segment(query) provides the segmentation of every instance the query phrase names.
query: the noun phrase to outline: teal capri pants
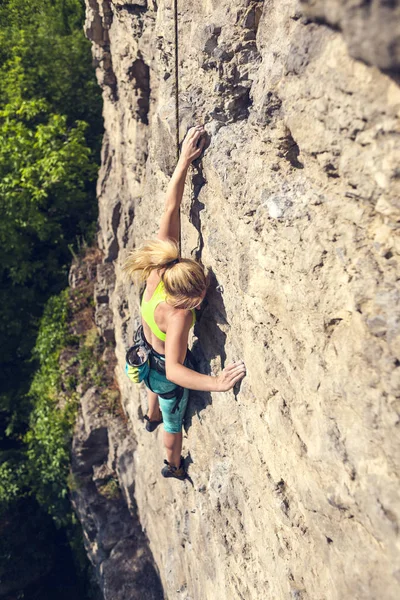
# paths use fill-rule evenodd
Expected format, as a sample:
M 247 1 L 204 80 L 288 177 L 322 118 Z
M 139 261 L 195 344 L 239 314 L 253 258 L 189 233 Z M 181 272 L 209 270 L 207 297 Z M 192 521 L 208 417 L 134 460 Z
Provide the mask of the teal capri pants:
M 152 362 L 150 359 L 150 368 L 147 377 L 143 380 L 149 389 L 158 395 L 160 407 L 162 412 L 164 428 L 166 432 L 176 434 L 181 432 L 189 396 L 189 390 L 184 388 L 180 388 L 168 380 L 164 374 L 152 367 Z M 159 394 L 163 395 L 172 393 L 175 388 L 178 393 L 171 398 L 166 399 L 161 397 Z M 158 353 L 152 350 L 152 352 L 158 360 L 165 362 L 165 356 Z

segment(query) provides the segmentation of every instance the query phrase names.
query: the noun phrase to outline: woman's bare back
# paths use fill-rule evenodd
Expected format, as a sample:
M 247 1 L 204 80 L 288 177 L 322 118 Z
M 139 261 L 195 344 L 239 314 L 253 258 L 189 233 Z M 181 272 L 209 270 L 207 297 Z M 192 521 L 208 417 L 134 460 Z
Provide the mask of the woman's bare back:
M 157 325 L 161 331 L 165 333 L 166 331 L 168 320 L 176 310 L 175 308 L 167 305 L 166 302 L 162 302 L 155 308 L 154 318 Z M 156 336 L 151 330 L 147 323 L 142 319 L 143 328 L 146 339 L 151 345 L 155 351 L 161 354 L 165 354 L 165 343 Z M 152 297 L 161 279 L 159 272 L 153 271 L 147 280 L 144 295 L 145 301 L 149 301 Z

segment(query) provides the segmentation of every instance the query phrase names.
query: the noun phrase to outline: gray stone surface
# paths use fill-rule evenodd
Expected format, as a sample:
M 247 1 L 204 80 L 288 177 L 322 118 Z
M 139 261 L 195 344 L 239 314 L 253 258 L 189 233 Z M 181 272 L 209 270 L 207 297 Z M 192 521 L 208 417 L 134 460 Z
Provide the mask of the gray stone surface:
M 134 438 L 125 422 L 119 416 L 110 414 L 102 399 L 100 390 L 91 387 L 82 398 L 80 412 L 75 429 L 72 452 L 72 503 L 83 527 L 85 547 L 90 560 L 95 568 L 97 578 L 105 600 L 162 600 L 163 594 L 159 578 L 149 548 L 138 519 L 136 503 L 133 495 L 134 481 L 133 455 L 135 448 Z
M 367 63 L 389 71 L 400 72 L 400 0 L 298 0 L 304 14 L 320 22 L 324 22 L 331 26 L 341 29 L 351 55 L 355 58 L 361 59 Z
M 129 422 L 125 417 L 121 407 L 118 389 L 111 381 L 112 389 L 106 389 L 106 383 L 110 378 L 103 376 L 101 384 L 89 388 L 81 397 L 79 412 L 73 437 L 71 472 L 69 481 L 72 503 L 83 528 L 85 548 L 95 571 L 96 578 L 105 600 L 163 600 L 164 596 L 158 572 L 153 559 L 146 536 L 140 524 L 134 492 L 135 469 L 134 465 L 135 437 Z M 113 315 L 110 305 L 115 285 L 114 265 L 108 262 L 96 266 L 96 261 L 83 260 L 80 264 L 74 264 L 70 273 L 70 285 L 84 290 L 86 295 L 94 294 L 96 302 L 96 322 L 100 325 L 99 334 L 110 343 L 114 338 Z M 114 347 L 109 343 L 105 348 L 102 357 L 102 367 L 112 373 L 116 363 Z M 70 356 L 65 350 L 60 363 L 68 365 Z M 108 312 L 107 328 L 101 318 L 106 308 Z M 88 333 L 88 317 L 86 313 L 85 325 L 80 333 Z M 89 318 L 89 329 L 93 323 Z M 81 391 L 85 382 L 80 383 Z
M 149 540 L 169 600 L 279 600 L 289 598 L 316 600 L 394 600 L 398 598 L 400 349 L 398 262 L 400 209 L 399 138 L 400 91 L 396 81 L 382 70 L 397 68 L 396 52 L 389 52 L 380 40 L 395 40 L 397 2 L 296 2 L 292 0 L 179 2 L 181 137 L 190 123 L 204 121 L 211 139 L 200 168 L 191 172 L 182 208 L 183 254 L 200 257 L 213 276 L 206 309 L 195 329 L 195 352 L 203 372 L 217 372 L 225 361 L 243 357 L 249 372 L 236 394 L 191 394 L 184 441 L 193 485 L 160 478 L 163 454 L 161 430 L 149 437 L 139 418 L 146 410 L 146 393 L 129 382 L 124 373 L 124 357 L 139 312 L 138 289 L 122 280 L 120 266 L 130 248 L 156 232 L 169 176 L 174 164 L 173 14 L 171 1 L 136 3 L 89 0 L 87 34 L 91 37 L 104 97 L 105 139 L 98 189 L 100 213 L 99 242 L 107 261 L 115 264 L 116 284 L 110 301 L 116 338 L 117 375 L 132 430 L 119 436 L 116 449 L 135 441 L 135 453 L 124 453 L 122 489 L 134 490 L 140 519 Z M 115 551 L 116 563 L 125 561 L 124 548 Z

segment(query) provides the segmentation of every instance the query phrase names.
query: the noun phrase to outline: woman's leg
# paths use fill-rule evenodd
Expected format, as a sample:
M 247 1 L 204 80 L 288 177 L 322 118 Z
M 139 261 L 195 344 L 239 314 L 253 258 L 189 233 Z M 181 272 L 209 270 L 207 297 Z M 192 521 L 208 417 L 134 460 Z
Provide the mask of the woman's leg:
M 150 421 L 160 421 L 162 417 L 160 409 L 158 395 L 150 390 L 148 388 L 148 416 Z
M 188 389 L 184 389 L 177 409 L 173 413 L 172 411 L 176 403 L 176 398 L 169 400 L 160 399 L 160 404 L 163 410 L 164 428 L 164 435 L 163 439 L 166 450 L 168 464 L 179 469 L 181 461 L 182 443 L 182 425 L 188 401 L 189 393 Z
M 182 447 L 182 432 L 178 433 L 171 433 L 164 431 L 164 444 L 166 449 L 167 459 L 168 463 L 172 466 L 179 468 L 180 464 Z

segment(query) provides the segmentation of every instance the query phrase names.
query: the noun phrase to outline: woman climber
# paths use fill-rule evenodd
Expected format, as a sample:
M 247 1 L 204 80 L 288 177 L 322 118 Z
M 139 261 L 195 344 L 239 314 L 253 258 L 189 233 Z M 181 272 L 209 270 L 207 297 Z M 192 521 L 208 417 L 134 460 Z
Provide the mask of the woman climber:
M 228 391 L 245 376 L 245 364 L 241 361 L 230 364 L 216 377 L 201 374 L 191 369 L 187 354 L 189 332 L 195 321 L 195 308 L 200 305 L 207 292 L 207 277 L 203 268 L 198 262 L 191 259 L 180 258 L 178 245 L 180 226 L 179 212 L 184 189 L 186 175 L 191 162 L 200 156 L 205 143 L 203 126 L 196 126 L 189 130 L 183 143 L 180 157 L 167 189 L 165 209 L 163 214 L 157 239 L 146 242 L 131 252 L 123 268 L 131 277 L 138 272 L 146 285 L 141 304 L 142 326 L 137 333 L 133 349 L 140 350 L 135 354 L 136 360 L 144 352 L 146 360 L 146 370 L 134 381 L 143 380 L 148 388 L 148 413 L 145 417 L 147 431 L 154 431 L 161 422 L 164 426 L 164 444 L 166 448 L 167 459 L 161 472 L 164 477 L 173 477 L 183 480 L 186 476 L 182 453 L 182 424 L 188 401 L 189 389 L 201 391 Z M 131 365 L 140 364 L 131 361 L 127 352 L 127 372 L 129 377 Z

